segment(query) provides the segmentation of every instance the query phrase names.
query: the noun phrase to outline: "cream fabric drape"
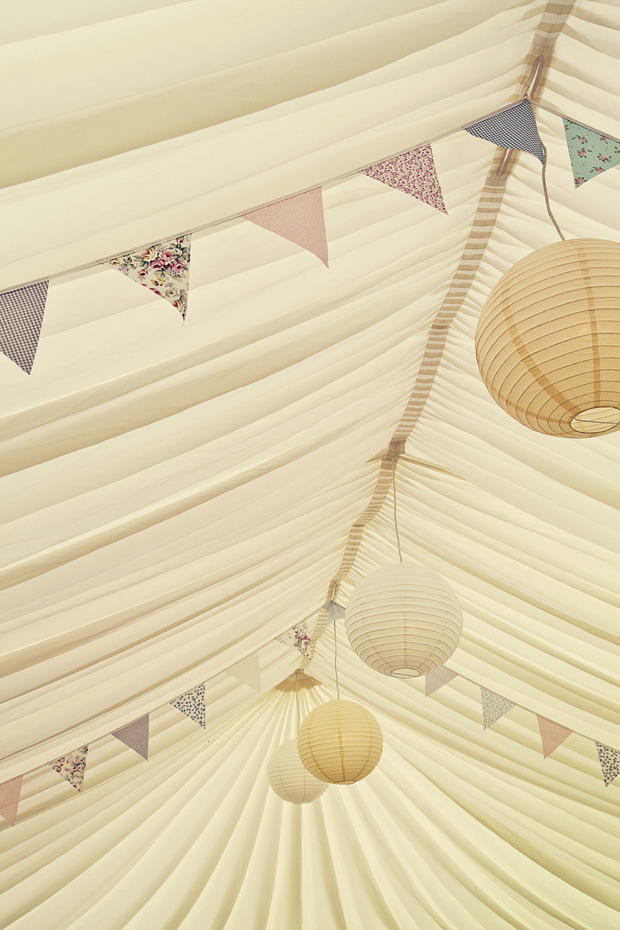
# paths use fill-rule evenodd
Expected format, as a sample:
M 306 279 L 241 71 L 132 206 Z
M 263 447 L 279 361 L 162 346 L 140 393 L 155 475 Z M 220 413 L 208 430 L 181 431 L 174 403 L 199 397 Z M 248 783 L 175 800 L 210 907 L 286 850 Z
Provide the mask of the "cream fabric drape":
M 52 279 L 37 357 L 30 378 L 0 355 L 1 631 L 0 783 L 26 772 L 16 828 L 0 822 L 0 927 L 16 930 L 162 930 L 386 927 L 401 930 L 591 930 L 620 927 L 618 785 L 603 786 L 593 740 L 619 749 L 619 436 L 555 442 L 521 428 L 492 403 L 476 371 L 473 338 L 480 307 L 500 274 L 527 252 L 556 239 L 541 196 L 540 163 L 526 153 L 517 157 L 473 282 L 454 318 L 429 391 L 397 467 L 398 513 L 404 556 L 436 569 L 454 586 L 464 608 L 464 636 L 449 665 L 463 676 L 425 700 L 422 683 L 393 682 L 366 669 L 340 637 L 342 695 L 367 705 L 384 728 L 385 756 L 367 782 L 330 790 L 305 810 L 283 804 L 269 789 L 265 772 L 270 752 L 295 732 L 295 696 L 275 687 L 301 663 L 300 653 L 274 639 L 302 619 L 314 631 L 352 528 L 372 497 L 386 450 L 411 396 L 431 327 L 461 260 L 496 148 L 461 131 L 432 145 L 449 216 L 362 175 L 329 180 L 468 123 L 511 101 L 536 37 L 567 14 L 539 99 L 557 111 L 620 138 L 615 92 L 620 78 L 620 41 L 617 3 L 469 2 L 310 5 L 172 3 L 137 1 L 98 8 L 74 3 L 14 7 L 7 18 L 0 70 L 16 89 L 3 99 L 0 135 L 6 172 L 0 196 L 1 288 L 9 288 L 218 220 L 193 238 L 188 316 L 184 325 L 170 306 L 105 265 Z M 548 181 L 555 214 L 566 236 L 618 237 L 620 169 L 612 169 L 575 191 L 560 117 L 534 108 L 549 156 Z M 234 214 L 322 183 L 331 268 Z M 397 558 L 390 496 L 366 530 L 339 602 L 369 570 Z M 322 684 L 301 694 L 306 710 L 334 696 L 331 627 L 307 670 Z M 90 748 L 83 795 L 61 780 L 45 763 L 88 742 Z M 108 734 L 150 712 L 152 757 L 146 763 Z M 489 731 L 482 731 L 478 684 L 520 704 Z M 206 681 L 207 733 L 167 703 Z M 576 731 L 547 761 L 540 751 L 536 712 Z M 258 655 L 262 696 L 226 672 L 234 663 Z

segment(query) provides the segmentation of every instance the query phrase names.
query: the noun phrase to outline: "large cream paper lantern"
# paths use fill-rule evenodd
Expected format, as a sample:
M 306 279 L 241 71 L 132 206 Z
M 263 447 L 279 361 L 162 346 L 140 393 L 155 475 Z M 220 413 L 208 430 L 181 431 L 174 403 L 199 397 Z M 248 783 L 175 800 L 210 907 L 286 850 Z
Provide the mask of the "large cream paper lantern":
M 299 757 L 296 740 L 291 740 L 282 744 L 276 749 L 269 762 L 267 773 L 269 782 L 273 790 L 280 798 L 298 805 L 312 802 L 326 791 L 328 786 L 325 782 L 313 776 L 302 763 Z
M 382 732 L 374 716 L 363 706 L 351 701 L 336 700 L 320 705 L 306 717 L 300 729 L 297 744 L 300 759 L 311 774 L 324 782 L 342 785 L 354 783 L 364 778 L 375 768 L 382 754 L 383 742 Z
M 476 331 L 476 354 L 482 378 L 491 395 L 502 408 L 522 424 L 538 432 L 559 437 L 586 438 L 612 432 L 620 428 L 620 244 L 608 240 L 574 239 L 538 249 L 515 264 L 497 283 L 483 308 Z
M 345 624 L 347 635 L 354 650 L 363 661 L 378 673 L 398 678 L 409 678 L 425 675 L 443 665 L 451 656 L 459 642 L 462 630 L 462 611 L 456 595 L 446 581 L 431 569 L 409 563 L 396 563 L 371 572 L 354 590 L 346 607 Z

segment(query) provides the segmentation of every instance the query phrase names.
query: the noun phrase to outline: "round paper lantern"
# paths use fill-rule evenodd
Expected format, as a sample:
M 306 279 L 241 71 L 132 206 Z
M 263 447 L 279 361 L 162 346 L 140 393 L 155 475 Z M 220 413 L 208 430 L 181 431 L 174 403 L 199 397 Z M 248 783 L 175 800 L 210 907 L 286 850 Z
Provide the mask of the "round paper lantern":
M 314 777 L 302 763 L 299 757 L 296 740 L 290 740 L 280 745 L 276 750 L 270 760 L 267 773 L 269 782 L 275 793 L 284 800 L 297 804 L 309 803 L 324 793 L 328 786 L 325 782 Z
M 321 705 L 309 714 L 300 727 L 297 744 L 300 759 L 311 774 L 324 782 L 343 785 L 356 782 L 364 778 L 375 768 L 382 754 L 383 742 L 382 732 L 375 718 L 365 707 L 351 701 L 335 700 Z
M 491 395 L 502 408 L 522 424 L 538 432 L 559 437 L 586 438 L 612 432 L 620 428 L 620 244 L 607 240 L 575 239 L 543 247 L 517 262 L 498 282 L 483 308 L 476 331 L 476 355 L 482 378 Z
M 355 589 L 346 607 L 345 624 L 347 635 L 356 654 L 375 671 L 397 678 L 407 678 L 425 675 L 444 664 L 452 654 L 459 642 L 462 630 L 462 611 L 456 595 L 446 581 L 431 569 L 409 563 L 397 563 L 379 569 L 369 574 Z

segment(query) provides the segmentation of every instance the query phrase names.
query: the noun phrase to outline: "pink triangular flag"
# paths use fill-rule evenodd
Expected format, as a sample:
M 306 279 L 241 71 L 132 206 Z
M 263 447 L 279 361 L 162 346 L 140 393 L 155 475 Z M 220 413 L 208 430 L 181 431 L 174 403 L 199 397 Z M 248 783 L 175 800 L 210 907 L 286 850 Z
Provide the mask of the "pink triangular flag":
M 184 320 L 187 312 L 191 247 L 191 235 L 188 234 L 147 247 L 139 252 L 123 254 L 108 262 L 127 277 L 147 288 L 157 295 L 163 298 L 176 308 Z
M 23 778 L 23 776 L 18 776 L 0 784 L 0 814 L 11 826 L 15 825 Z
M 132 749 L 144 758 L 148 760 L 149 745 L 149 716 L 145 715 L 137 720 L 113 732 L 112 735 Z
M 438 668 L 425 676 L 425 696 L 428 696 L 452 680 L 457 677 L 457 673 L 444 666 Z
M 325 227 L 321 188 L 316 188 L 282 200 L 275 203 L 244 214 L 246 219 L 298 245 L 316 255 L 328 267 L 328 251 Z
M 52 762 L 48 763 L 59 775 L 67 780 L 78 792 L 82 792 L 86 763 L 86 759 L 89 747 L 86 745 L 79 749 L 60 757 Z
M 27 373 L 31 372 L 38 344 L 46 303 L 49 281 L 45 280 L 25 287 L 0 294 L 0 350 Z
M 410 151 L 362 170 L 365 174 L 387 185 L 410 195 L 447 214 L 439 181 L 436 171 L 431 145 L 424 145 Z
M 548 757 L 573 731 L 540 715 L 537 715 L 538 724 L 541 738 L 544 758 Z

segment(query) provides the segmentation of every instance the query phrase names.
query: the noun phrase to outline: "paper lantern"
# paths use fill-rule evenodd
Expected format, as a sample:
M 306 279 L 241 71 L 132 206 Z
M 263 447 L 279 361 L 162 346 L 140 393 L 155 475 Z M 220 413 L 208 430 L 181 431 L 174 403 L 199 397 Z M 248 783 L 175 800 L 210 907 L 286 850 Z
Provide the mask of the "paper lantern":
M 303 804 L 313 801 L 325 792 L 328 786 L 325 782 L 314 777 L 302 763 L 299 757 L 296 740 L 290 740 L 280 745 L 273 754 L 270 760 L 267 773 L 269 782 L 275 793 L 284 800 L 297 804 Z
M 343 785 L 356 782 L 364 778 L 375 768 L 382 754 L 383 742 L 382 732 L 374 716 L 364 707 L 354 702 L 338 700 L 322 704 L 308 715 L 300 727 L 297 744 L 300 759 L 311 774 L 324 782 Z
M 581 439 L 612 432 L 620 428 L 620 244 L 606 240 L 574 239 L 538 249 L 515 264 L 495 286 L 482 311 L 476 331 L 476 354 L 483 381 L 496 402 L 516 420 L 535 431 L 555 436 Z
M 407 678 L 425 675 L 443 665 L 451 656 L 459 642 L 462 630 L 462 612 L 457 597 L 446 581 L 431 569 L 409 563 L 398 563 L 373 571 L 356 587 L 346 607 L 345 624 L 347 635 L 356 654 L 375 671 L 397 678 Z

